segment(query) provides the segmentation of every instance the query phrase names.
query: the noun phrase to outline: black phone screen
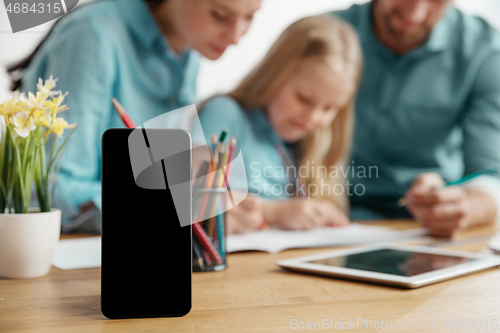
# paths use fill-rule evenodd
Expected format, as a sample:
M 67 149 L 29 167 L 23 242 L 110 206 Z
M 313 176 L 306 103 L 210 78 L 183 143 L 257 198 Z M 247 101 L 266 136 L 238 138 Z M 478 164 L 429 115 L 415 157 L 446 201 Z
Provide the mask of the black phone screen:
M 323 259 L 308 261 L 311 263 L 355 269 L 374 272 L 403 276 L 413 276 L 457 265 L 476 260 L 469 258 L 457 256 L 429 253 L 388 249 L 379 249 L 370 251 Z
M 190 312 L 192 301 L 192 262 L 191 225 L 181 227 L 171 193 L 169 188 L 161 190 L 144 189 L 136 185 L 129 155 L 128 138 L 133 129 L 109 129 L 103 134 L 102 143 L 102 260 L 101 283 L 101 310 L 107 318 L 127 318 L 150 317 L 181 316 Z M 190 150 L 191 142 L 188 133 L 179 131 L 175 136 L 177 144 L 181 144 Z M 190 173 L 191 160 L 189 159 L 185 168 Z

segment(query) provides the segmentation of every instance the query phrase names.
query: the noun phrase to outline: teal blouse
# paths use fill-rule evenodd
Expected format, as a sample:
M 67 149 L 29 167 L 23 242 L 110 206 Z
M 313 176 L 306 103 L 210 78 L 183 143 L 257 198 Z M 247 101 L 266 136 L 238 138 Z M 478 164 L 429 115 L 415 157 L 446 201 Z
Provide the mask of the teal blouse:
M 225 96 L 219 96 L 208 101 L 203 107 L 200 114 L 200 120 L 206 142 L 210 142 L 211 133 L 218 135 L 225 130 L 229 139 L 233 135 L 244 159 L 245 173 L 239 174 L 236 169 L 231 171 L 231 184 L 233 190 L 244 189 L 248 186 L 248 191 L 264 198 L 284 199 L 295 192 L 287 175 L 294 175 L 291 172 L 287 174 L 275 147 L 276 143 L 282 145 L 293 160 L 293 151 L 292 146 L 288 145 L 276 134 L 263 110 L 259 109 L 245 110 L 232 98 Z M 193 133 L 193 142 L 200 142 L 200 133 Z
M 74 10 L 61 19 L 43 45 L 36 54 L 26 71 L 22 83 L 22 91 L 35 91 L 38 77 L 46 79 L 51 75 L 58 79 L 56 90 L 70 93 L 65 100 L 70 109 L 61 115 L 70 123 L 78 123 L 77 130 L 69 141 L 63 157 L 55 195 L 55 206 L 63 209 L 63 223 L 67 223 L 76 215 L 81 204 L 91 200 L 100 208 L 101 204 L 101 135 L 107 128 L 125 127 L 113 109 L 110 99 L 112 95 L 121 102 L 137 125 L 166 112 L 195 103 L 196 83 L 200 55 L 190 50 L 176 55 L 161 33 L 143 0 L 106 0 L 88 4 Z

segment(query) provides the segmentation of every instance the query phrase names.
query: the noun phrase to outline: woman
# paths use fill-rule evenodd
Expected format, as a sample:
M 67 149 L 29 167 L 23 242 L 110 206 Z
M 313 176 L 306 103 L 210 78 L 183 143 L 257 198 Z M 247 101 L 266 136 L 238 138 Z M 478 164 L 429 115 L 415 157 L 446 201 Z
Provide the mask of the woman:
M 228 46 L 237 43 L 240 37 L 246 33 L 252 21 L 254 13 L 260 8 L 261 0 L 108 0 L 95 2 L 81 7 L 61 18 L 31 56 L 8 69 L 13 78 L 13 90 L 34 91 L 38 77 L 45 79 L 52 75 L 58 79 L 57 88 L 70 93 L 65 100 L 70 110 L 63 116 L 71 123 L 78 123 L 78 127 L 66 148 L 59 174 L 55 197 L 55 205 L 63 209 L 63 224 L 67 230 L 74 229 L 89 231 L 99 230 L 99 218 L 92 218 L 92 212 L 99 212 L 101 204 L 100 165 L 101 147 L 100 142 L 102 133 L 109 127 L 124 127 L 113 110 L 110 97 L 114 96 L 122 103 L 136 123 L 140 124 L 165 112 L 194 103 L 200 54 L 210 59 L 218 59 Z
M 249 196 L 239 205 L 228 212 L 228 232 L 237 233 L 255 230 L 263 219 L 267 224 L 284 229 L 308 229 L 318 226 L 342 225 L 347 223 L 347 187 L 342 170 L 343 164 L 348 157 L 351 138 L 354 99 L 360 78 L 362 59 L 359 43 L 355 32 L 349 25 L 335 18 L 324 16 L 316 16 L 302 19 L 294 23 L 283 32 L 262 61 L 242 82 L 237 88 L 226 96 L 220 96 L 207 101 L 199 117 L 208 143 L 211 134 L 226 131 L 228 135 L 235 137 L 244 159 L 249 191 L 258 196 Z M 283 151 L 289 154 L 295 162 L 293 166 L 283 165 L 287 158 Z M 231 185 L 234 191 L 239 187 Z M 306 198 L 297 198 L 298 194 Z

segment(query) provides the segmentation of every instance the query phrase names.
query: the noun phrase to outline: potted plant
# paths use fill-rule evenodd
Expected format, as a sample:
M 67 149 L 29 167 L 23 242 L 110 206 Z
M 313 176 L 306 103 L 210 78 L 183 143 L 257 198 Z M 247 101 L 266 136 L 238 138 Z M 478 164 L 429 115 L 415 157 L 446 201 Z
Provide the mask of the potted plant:
M 53 91 L 57 80 L 51 77 L 47 80 L 38 79 L 36 95 L 31 92 L 27 94 L 16 91 L 13 98 L 0 104 L 0 277 L 11 278 L 22 278 L 44 276 L 49 272 L 53 255 L 60 235 L 61 211 L 52 207 L 56 179 L 59 169 L 62 154 L 65 146 L 74 129 L 63 141 L 59 142 L 65 129 L 77 127 L 75 123 L 71 125 L 57 114 L 68 109 L 66 105 L 61 105 L 66 95 L 59 91 Z M 35 189 L 39 207 L 30 207 L 32 189 Z

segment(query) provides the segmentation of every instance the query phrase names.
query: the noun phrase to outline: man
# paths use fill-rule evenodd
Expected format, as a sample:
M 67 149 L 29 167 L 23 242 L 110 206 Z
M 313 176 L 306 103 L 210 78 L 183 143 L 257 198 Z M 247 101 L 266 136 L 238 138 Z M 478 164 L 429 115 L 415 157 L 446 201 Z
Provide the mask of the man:
M 500 35 L 482 19 L 465 15 L 453 7 L 450 0 L 374 0 L 364 5 L 354 5 L 347 10 L 332 13 L 352 24 L 360 36 L 364 58 L 364 73 L 357 98 L 355 131 L 351 166 L 356 171 L 351 180 L 354 185 L 361 184 L 365 191 L 351 197 L 352 219 L 413 217 L 427 227 L 433 235 L 449 237 L 471 226 L 492 223 L 500 209 L 500 179 L 497 174 L 480 176 L 459 186 L 442 186 L 447 182 L 454 181 L 471 173 L 500 168 Z M 397 207 L 399 197 L 405 197 L 406 207 Z

